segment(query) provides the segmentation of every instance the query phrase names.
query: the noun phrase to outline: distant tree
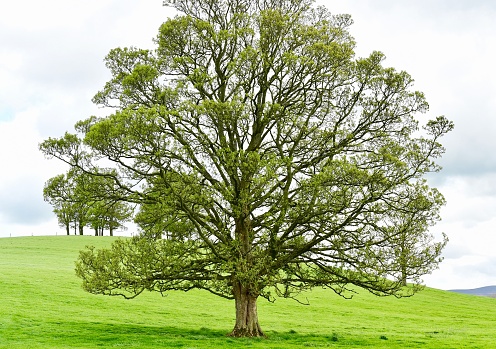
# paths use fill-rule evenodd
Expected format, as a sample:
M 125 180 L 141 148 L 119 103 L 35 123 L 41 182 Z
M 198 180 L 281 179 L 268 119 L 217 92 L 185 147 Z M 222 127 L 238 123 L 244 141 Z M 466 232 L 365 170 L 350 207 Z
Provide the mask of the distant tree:
M 95 232 L 95 236 L 103 236 L 104 230 L 109 230 L 109 235 L 113 237 L 115 229 L 126 229 L 125 223 L 131 220 L 133 213 L 133 211 L 128 204 L 121 202 L 111 202 L 103 200 L 93 202 L 88 213 L 88 225 L 92 227 Z
M 94 103 L 116 109 L 106 118 L 93 117 L 76 124 L 76 134 L 67 133 L 62 138 L 45 140 L 39 147 L 47 156 L 57 158 L 90 176 L 108 178 L 118 190 L 108 196 L 140 206 L 136 220 L 144 232 L 137 238 L 116 241 L 110 249 L 81 251 L 76 270 L 88 292 L 133 298 L 145 290 L 159 291 L 201 289 L 235 301 L 236 319 L 231 336 L 263 336 L 257 313 L 257 298 L 296 297 L 303 291 L 322 286 L 344 296 L 359 286 L 377 295 L 407 295 L 417 290 L 423 274 L 437 267 L 443 242 L 435 243 L 428 238 L 427 225 L 420 225 L 404 234 L 391 228 L 393 222 L 437 212 L 444 202 L 438 192 L 429 206 L 413 204 L 421 197 L 429 198 L 432 191 L 424 182 L 424 174 L 440 170 L 435 161 L 444 151 L 438 140 L 454 127 L 445 117 L 437 117 L 420 128 L 415 116 L 429 109 L 423 94 L 412 90 L 413 79 L 406 73 L 381 66 L 385 56 L 377 51 L 365 58 L 354 57 L 354 40 L 347 31 L 352 22 L 348 15 L 333 15 L 308 0 L 181 0 L 173 4 L 182 15 L 167 20 L 159 29 L 156 51 L 128 48 L 111 50 L 105 61 L 113 77 L 94 98 Z M 414 285 L 404 288 L 404 278 L 410 279 Z M 412 261 L 423 267 L 409 267 Z
M 86 223 L 85 218 L 89 208 L 87 200 L 83 196 L 78 184 L 78 174 L 73 169 L 66 174 L 56 176 L 48 180 L 45 184 L 43 192 L 44 199 L 53 206 L 53 210 L 57 217 L 60 226 L 64 227 L 68 236 L 71 228 L 74 228 L 74 232 L 83 235 L 83 230 Z
M 70 230 L 74 225 L 74 220 L 75 214 L 74 216 L 73 208 L 71 204 L 66 202 L 58 202 L 54 204 L 53 211 L 57 217 L 59 226 L 65 228 L 66 234 L 70 236 Z
M 70 235 L 70 230 L 71 224 L 74 219 L 74 214 L 71 208 L 71 203 L 63 199 L 69 197 L 69 194 L 65 192 L 68 189 L 66 183 L 66 179 L 64 175 L 59 175 L 48 180 L 45 184 L 43 192 L 44 200 L 51 204 L 53 207 L 53 211 L 56 215 L 58 220 L 59 226 L 64 227 L 67 235 Z

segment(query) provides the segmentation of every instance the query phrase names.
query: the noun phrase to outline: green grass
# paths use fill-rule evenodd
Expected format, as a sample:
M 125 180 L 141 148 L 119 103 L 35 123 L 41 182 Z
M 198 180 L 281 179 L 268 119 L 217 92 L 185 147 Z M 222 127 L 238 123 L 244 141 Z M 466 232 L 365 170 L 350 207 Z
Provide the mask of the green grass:
M 428 288 L 411 298 L 400 299 L 375 297 L 363 291 L 351 300 L 342 299 L 328 290 L 317 289 L 307 295 L 310 305 L 304 306 L 290 300 L 278 299 L 274 304 L 259 300 L 259 315 L 262 327 L 268 335 L 268 339 L 233 339 L 225 336 L 232 328 L 234 321 L 234 306 L 232 302 L 198 291 L 185 293 L 172 292 L 165 298 L 153 293 L 144 294 L 133 300 L 92 295 L 83 291 L 74 272 L 74 261 L 84 245 L 108 246 L 114 238 L 70 236 L 57 237 L 0 238 L 0 348 L 246 348 L 293 348 L 316 347 L 345 348 L 494 348 L 496 344 L 496 299 L 462 295 Z

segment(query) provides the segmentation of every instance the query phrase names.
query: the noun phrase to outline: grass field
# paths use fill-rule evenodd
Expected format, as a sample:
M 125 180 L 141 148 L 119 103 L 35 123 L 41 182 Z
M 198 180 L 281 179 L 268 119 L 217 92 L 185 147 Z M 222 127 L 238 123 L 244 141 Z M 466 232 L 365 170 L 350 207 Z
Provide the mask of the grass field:
M 293 348 L 316 347 L 345 348 L 496 348 L 496 299 L 464 295 L 431 289 L 427 289 L 411 298 L 400 299 L 375 297 L 363 291 L 351 300 L 345 300 L 326 290 L 317 289 L 308 294 L 309 307 L 290 300 L 278 299 L 274 304 L 259 300 L 259 318 L 269 339 L 234 339 L 224 336 L 231 330 L 234 323 L 234 306 L 232 302 L 198 291 L 185 293 L 173 292 L 166 297 L 151 293 L 144 294 L 133 300 L 92 295 L 84 292 L 74 273 L 74 261 L 84 245 L 108 246 L 113 238 L 70 236 L 57 237 L 0 238 L 0 348 L 260 348 Z

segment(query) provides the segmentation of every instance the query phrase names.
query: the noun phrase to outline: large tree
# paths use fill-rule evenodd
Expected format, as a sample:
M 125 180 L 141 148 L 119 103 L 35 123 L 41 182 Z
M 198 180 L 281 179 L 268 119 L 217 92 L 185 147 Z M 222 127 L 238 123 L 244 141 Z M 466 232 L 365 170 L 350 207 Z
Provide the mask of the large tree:
M 77 133 L 42 142 L 40 150 L 90 175 L 110 178 L 119 189 L 119 199 L 140 205 L 137 221 L 144 231 L 138 238 L 117 241 L 110 249 L 81 251 L 76 270 L 88 292 L 133 298 L 145 290 L 157 291 L 203 289 L 216 295 L 235 300 L 236 322 L 231 336 L 263 336 L 257 317 L 257 298 L 296 297 L 302 291 L 321 285 L 345 295 L 359 287 L 379 295 L 408 295 L 415 291 L 422 275 L 436 269 L 445 241 L 435 242 L 424 223 L 406 233 L 392 227 L 404 217 L 427 216 L 431 210 L 435 221 L 443 197 L 424 182 L 425 174 L 440 170 L 435 161 L 444 151 L 438 140 L 454 126 L 443 116 L 421 123 L 415 118 L 429 109 L 423 94 L 412 89 L 413 79 L 405 72 L 383 67 L 384 55 L 377 51 L 364 58 L 354 57 L 355 44 L 347 29 L 353 23 L 349 15 L 331 15 L 325 8 L 313 6 L 312 0 L 185 0 L 173 2 L 179 14 L 163 23 L 156 39 L 156 51 L 117 47 L 105 59 L 113 77 L 94 98 L 95 104 L 116 109 L 105 118 L 92 117 L 77 124 Z M 418 263 L 406 269 L 404 261 Z M 413 283 L 404 288 L 406 279 Z

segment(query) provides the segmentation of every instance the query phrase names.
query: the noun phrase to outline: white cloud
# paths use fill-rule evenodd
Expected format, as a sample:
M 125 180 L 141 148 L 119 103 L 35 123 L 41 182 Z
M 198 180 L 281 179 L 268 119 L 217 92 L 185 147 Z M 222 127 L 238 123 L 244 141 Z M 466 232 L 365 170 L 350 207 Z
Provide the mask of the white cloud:
M 21 222 L 27 224 L 36 224 L 51 218 L 50 208 L 43 202 L 42 191 L 44 181 L 64 169 L 63 165 L 52 163 L 50 166 L 38 150 L 38 144 L 42 139 L 39 132 L 35 129 L 39 115 L 35 109 L 19 113 L 11 122 L 0 122 L 0 147 L 2 155 L 2 169 L 0 187 L 0 217 L 2 222 L 9 223 Z M 4 234 L 0 230 L 0 235 Z
M 495 258 L 486 256 L 470 255 L 455 260 L 447 259 L 442 263 L 442 268 L 429 275 L 424 278 L 425 283 L 431 287 L 443 289 L 468 289 L 492 285 L 496 285 L 496 280 L 494 266 L 496 262 Z

